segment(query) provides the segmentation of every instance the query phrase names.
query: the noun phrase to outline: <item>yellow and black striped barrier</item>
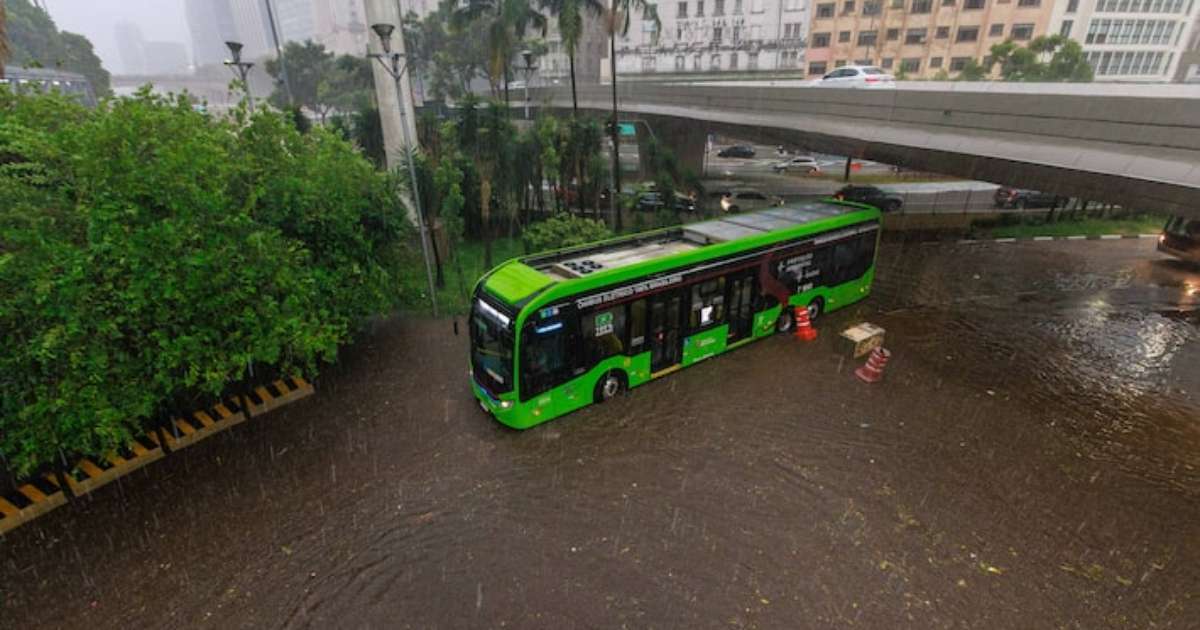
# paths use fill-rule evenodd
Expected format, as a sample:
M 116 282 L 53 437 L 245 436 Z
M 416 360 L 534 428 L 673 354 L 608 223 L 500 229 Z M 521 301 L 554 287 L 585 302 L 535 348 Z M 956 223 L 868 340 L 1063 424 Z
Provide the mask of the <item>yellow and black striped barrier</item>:
M 68 472 L 62 475 L 50 473 L 22 481 L 14 491 L 0 497 L 0 536 L 68 501 L 68 494 L 63 491 L 62 484 L 68 484 L 70 496 L 78 497 L 93 491 L 162 457 L 169 452 L 177 451 L 240 423 L 312 394 L 313 386 L 301 377 L 278 380 L 255 388 L 245 398 L 246 410 L 241 408 L 241 397 L 235 397 L 194 412 L 187 418 L 174 418 L 168 427 L 152 431 L 134 440 L 124 448 L 109 453 L 102 458 L 83 458 Z

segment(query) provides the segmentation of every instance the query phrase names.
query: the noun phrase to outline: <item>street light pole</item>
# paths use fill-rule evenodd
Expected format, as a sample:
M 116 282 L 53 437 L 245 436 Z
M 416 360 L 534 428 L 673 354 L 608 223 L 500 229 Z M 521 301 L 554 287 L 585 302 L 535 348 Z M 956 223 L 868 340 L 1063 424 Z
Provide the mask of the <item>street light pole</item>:
M 254 64 L 250 62 L 241 61 L 241 51 L 243 47 L 243 43 L 232 41 L 224 42 L 231 53 L 231 59 L 223 62 L 229 68 L 240 78 L 248 101 L 249 113 L 254 114 L 254 101 L 247 78 L 250 70 Z
M 522 69 L 525 75 L 524 96 L 524 116 L 525 120 L 530 120 L 529 92 L 529 86 L 532 74 L 539 68 L 533 64 L 534 53 L 528 49 L 524 49 L 521 53 L 525 66 Z
M 390 38 L 395 29 L 394 25 L 379 23 L 371 27 L 381 41 L 382 53 L 368 55 L 377 60 L 394 81 L 399 102 L 399 108 L 405 148 L 410 153 L 406 157 L 410 178 L 411 193 L 417 219 L 432 311 L 434 317 L 438 316 L 436 293 L 430 257 L 429 234 L 423 214 L 415 164 L 415 154 L 416 144 L 410 137 L 408 124 L 406 120 L 405 104 L 399 98 L 403 93 L 401 89 L 401 81 L 406 69 L 406 64 L 402 65 L 401 60 L 404 56 L 397 52 L 392 52 Z

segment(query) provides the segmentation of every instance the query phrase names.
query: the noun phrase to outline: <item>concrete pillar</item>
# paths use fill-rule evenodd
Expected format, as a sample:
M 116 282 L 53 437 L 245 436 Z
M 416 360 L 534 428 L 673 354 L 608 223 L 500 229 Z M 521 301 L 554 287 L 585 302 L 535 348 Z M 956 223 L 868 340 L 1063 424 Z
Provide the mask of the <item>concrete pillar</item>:
M 674 154 L 682 171 L 691 171 L 703 177 L 704 157 L 707 141 L 707 126 L 702 122 L 676 118 L 654 117 L 647 121 L 660 145 L 669 148 Z M 653 178 L 654 173 L 644 173 L 649 178 Z
M 402 124 L 408 125 L 407 136 L 414 145 L 418 145 L 415 114 L 411 97 L 412 89 L 411 77 L 407 71 L 400 79 L 401 94 L 397 93 L 395 80 L 377 60 L 372 60 L 373 74 L 384 139 L 387 167 L 393 171 L 403 167 L 402 157 L 407 150 L 406 137 Z M 368 26 L 369 40 L 368 50 L 372 54 L 383 53 L 378 36 L 370 29 L 370 25 L 380 23 L 392 24 L 395 28 L 391 36 L 392 51 L 403 55 L 405 51 L 400 19 L 399 4 L 396 0 L 364 0 L 365 15 Z M 405 199 L 410 219 L 416 226 L 417 220 L 414 204 Z M 403 123 L 400 109 L 401 103 L 404 108 Z M 401 60 L 402 68 L 405 62 Z

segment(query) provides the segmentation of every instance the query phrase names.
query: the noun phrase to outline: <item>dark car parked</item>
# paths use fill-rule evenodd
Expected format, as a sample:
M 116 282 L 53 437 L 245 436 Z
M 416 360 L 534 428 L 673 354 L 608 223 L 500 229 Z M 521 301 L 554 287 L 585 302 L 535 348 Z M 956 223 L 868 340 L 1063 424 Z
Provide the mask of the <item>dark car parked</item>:
M 639 211 L 652 212 L 665 209 L 666 205 L 663 197 L 659 192 L 653 191 L 650 191 L 639 194 L 636 201 L 636 209 Z M 674 195 L 674 205 L 673 209 L 678 212 L 696 212 L 697 208 L 695 202 L 690 198 L 680 193 L 676 192 Z
M 994 194 L 994 200 L 996 208 L 1046 208 L 1058 206 L 1062 199 L 1054 194 L 1025 189 L 1019 189 L 1007 187 L 999 187 Z
M 887 192 L 873 186 L 865 186 L 847 185 L 834 194 L 835 199 L 862 203 L 873 206 L 884 212 L 893 212 L 899 210 L 903 204 L 903 198 L 897 194 Z
M 1179 216 L 1173 216 L 1168 222 L 1159 238 L 1158 250 L 1186 261 L 1200 264 L 1200 219 L 1191 219 Z
M 755 158 L 756 152 L 752 147 L 745 145 L 733 145 L 719 151 L 717 155 L 720 157 L 747 158 Z

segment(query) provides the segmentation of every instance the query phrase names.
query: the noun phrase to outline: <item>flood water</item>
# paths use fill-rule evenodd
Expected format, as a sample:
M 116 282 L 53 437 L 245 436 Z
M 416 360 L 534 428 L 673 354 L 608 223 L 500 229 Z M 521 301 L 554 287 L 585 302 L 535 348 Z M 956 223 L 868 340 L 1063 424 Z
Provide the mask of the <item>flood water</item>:
M 873 298 L 820 320 L 821 339 L 807 346 L 781 335 L 733 352 L 634 391 L 627 397 L 519 433 L 484 417 L 466 386 L 465 338 L 452 336 L 450 322 L 407 319 L 381 323 L 318 386 L 318 395 L 197 445 L 0 539 L 0 627 L 425 628 L 1197 628 L 1200 601 L 1200 273 L 1158 257 L 1150 240 L 1107 242 L 885 245 Z M 883 383 L 866 386 L 851 375 L 856 363 L 836 353 L 836 331 L 863 319 L 885 326 L 894 355 Z

